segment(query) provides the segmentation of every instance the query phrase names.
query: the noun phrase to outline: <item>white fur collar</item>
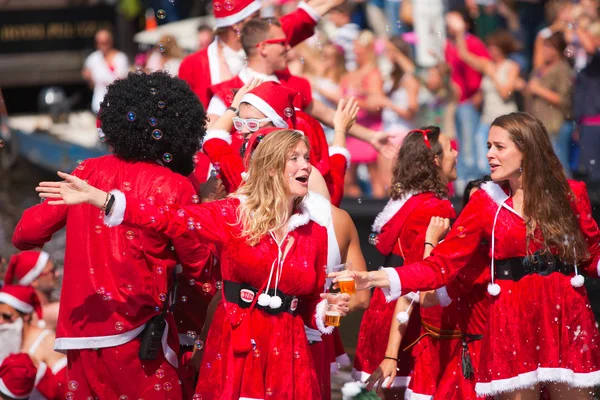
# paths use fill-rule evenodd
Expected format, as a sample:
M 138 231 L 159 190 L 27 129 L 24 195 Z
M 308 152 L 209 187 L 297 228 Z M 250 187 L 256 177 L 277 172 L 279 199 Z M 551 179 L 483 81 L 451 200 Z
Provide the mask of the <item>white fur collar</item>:
M 290 232 L 301 226 L 306 225 L 310 220 L 310 213 L 303 201 L 298 207 L 299 213 L 293 214 L 288 221 L 288 232 Z
M 318 193 L 314 192 L 309 192 L 305 198 L 303 203 L 306 207 L 310 216 L 310 219 L 322 226 L 326 227 L 331 219 L 331 203 L 323 196 Z
M 372 231 L 376 233 L 380 233 L 383 227 L 403 206 L 413 195 L 418 194 L 418 192 L 409 191 L 402 194 L 400 198 L 396 199 L 397 200 L 390 199 L 384 208 L 376 217 L 374 222 L 372 226 Z
M 492 181 L 488 181 L 481 185 L 481 187 L 496 204 L 501 207 L 504 207 L 518 216 L 521 217 L 521 215 L 517 213 L 514 209 L 506 204 L 509 197 L 504 191 L 501 186 L 496 183 Z

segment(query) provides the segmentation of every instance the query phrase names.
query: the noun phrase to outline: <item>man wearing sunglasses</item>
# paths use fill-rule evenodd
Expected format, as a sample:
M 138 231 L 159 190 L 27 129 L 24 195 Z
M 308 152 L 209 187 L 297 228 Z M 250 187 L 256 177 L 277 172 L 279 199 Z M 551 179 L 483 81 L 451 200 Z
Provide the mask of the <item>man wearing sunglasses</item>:
M 261 4 L 256 0 L 238 0 L 234 1 L 213 0 L 213 7 L 215 18 L 215 30 L 216 38 L 206 49 L 197 52 L 185 58 L 180 66 L 179 77 L 187 82 L 206 108 L 211 97 L 208 91 L 209 87 L 235 77 L 240 71 L 244 64 L 246 55 L 242 47 L 240 34 L 246 22 L 250 19 L 259 15 Z M 306 0 L 299 3 L 295 11 L 282 17 L 281 22 L 284 35 L 292 47 L 312 36 L 316 25 L 322 16 L 346 0 Z
M 59 384 L 66 390 L 67 386 L 66 369 L 66 357 L 62 354 L 54 351 L 54 342 L 55 336 L 53 331 L 41 328 L 35 323 L 34 314 L 41 320 L 43 314 L 39 299 L 34 289 L 30 286 L 6 285 L 0 291 L 0 362 L 11 353 L 26 353 L 40 364 L 39 371 L 40 379 L 36 379 L 36 388 L 46 396 L 35 398 L 53 398 L 60 391 Z
M 310 84 L 306 79 L 290 74 L 287 68 L 287 53 L 290 48 L 281 25 L 276 20 L 252 19 L 246 23 L 242 32 L 242 45 L 248 57 L 248 63 L 235 78 L 217 85 L 212 86 L 210 90 L 213 95 L 207 109 L 210 129 L 219 117 L 225 113 L 232 103 L 235 92 L 254 79 L 265 81 L 276 81 L 300 93 L 294 101 L 295 107 L 305 112 L 326 125 L 333 127 L 333 118 L 335 111 L 326 106 L 319 101 L 312 98 L 312 92 Z M 385 150 L 387 155 L 393 153 L 391 147 L 387 146 L 387 134 L 374 131 L 355 123 L 348 133 L 353 136 L 370 143 L 379 151 Z M 260 120 L 267 116 L 254 112 L 248 114 L 244 108 L 231 110 L 242 120 L 254 119 L 250 123 L 253 127 L 262 126 Z M 238 126 L 242 126 L 243 122 L 237 121 Z

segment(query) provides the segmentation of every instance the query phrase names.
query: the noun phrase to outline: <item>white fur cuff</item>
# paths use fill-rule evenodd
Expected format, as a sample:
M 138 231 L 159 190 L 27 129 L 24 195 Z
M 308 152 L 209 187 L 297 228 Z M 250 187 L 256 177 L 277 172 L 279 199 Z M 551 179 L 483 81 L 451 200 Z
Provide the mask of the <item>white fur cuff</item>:
M 308 4 L 303 1 L 299 3 L 297 7 L 300 9 L 304 10 L 315 22 L 319 22 L 321 18 L 321 15 L 314 9 Z
M 346 148 L 338 146 L 330 146 L 329 149 L 329 155 L 332 156 L 338 154 L 344 156 L 346 160 L 346 165 L 348 169 L 350 167 L 351 159 L 351 157 L 350 153 Z
M 204 138 L 204 143 L 211 139 L 220 139 L 224 141 L 228 144 L 231 144 L 232 140 L 231 135 L 229 132 L 223 130 L 215 129 L 212 129 L 208 130 Z
M 104 216 L 104 224 L 109 227 L 119 226 L 123 221 L 126 208 L 126 198 L 123 192 L 117 190 L 113 190 L 109 193 L 114 196 L 115 200 L 110 214 Z
M 600 259 L 599 259 L 596 267 L 596 271 L 598 275 L 599 278 L 600 276 Z
M 401 296 L 401 284 L 400 279 L 398 274 L 394 268 L 383 268 L 387 275 L 390 284 L 389 288 L 381 288 L 384 294 L 387 302 L 390 302 L 397 299 Z
M 441 306 L 444 307 L 448 306 L 452 303 L 452 299 L 449 297 L 446 286 L 441 287 L 436 290 L 436 295 L 438 299 Z
M 328 302 L 327 304 L 327 299 L 324 299 L 317 304 L 316 311 L 315 315 L 316 325 L 319 331 L 324 334 L 331 334 L 335 327 L 331 326 L 325 326 L 324 322 L 325 320 L 325 315 L 327 308 Z

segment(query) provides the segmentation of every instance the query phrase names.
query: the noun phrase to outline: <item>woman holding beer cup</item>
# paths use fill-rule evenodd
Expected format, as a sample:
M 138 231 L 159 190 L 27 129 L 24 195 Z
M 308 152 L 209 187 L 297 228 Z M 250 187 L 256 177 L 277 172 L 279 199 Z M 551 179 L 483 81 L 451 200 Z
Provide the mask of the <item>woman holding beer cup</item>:
M 374 221 L 373 229 L 376 233 L 369 239 L 386 258 L 386 265 L 401 265 L 422 260 L 425 248 L 437 245 L 424 239 L 432 217 L 455 218 L 455 213 L 450 202 L 446 199 L 448 184 L 456 179 L 457 152 L 451 147 L 449 138 L 436 127 L 431 126 L 409 132 L 403 142 L 393 171 L 393 184 L 390 201 Z M 413 358 L 410 352 L 401 351 L 427 331 L 426 326 L 436 329 L 455 330 L 457 319 L 452 317 L 452 309 L 446 309 L 443 316 L 440 306 L 419 311 L 417 295 L 413 293 L 398 299 L 404 304 L 403 309 L 407 311 L 412 300 L 417 300 L 410 308 L 413 315 L 409 324 L 402 324 L 400 329 L 405 330 L 402 343 L 387 344 L 396 302 L 387 303 L 383 291 L 376 289 L 361 324 L 353 374 L 354 379 L 365 381 L 372 373 L 381 374 L 383 368 L 400 368 L 394 380 L 384 382 L 385 394 L 397 395 L 407 387 L 410 373 L 413 368 Z M 444 368 L 440 363 L 440 346 L 447 347 L 448 343 L 425 337 L 414 346 L 413 355 L 418 355 L 414 369 L 417 373 L 411 380 L 411 387 L 416 394 L 432 395 L 435 388 L 435 379 Z M 337 277 L 338 285 L 341 278 L 348 274 Z
M 512 113 L 498 117 L 492 124 L 489 132 L 487 157 L 491 168 L 491 181 L 485 184 L 473 196 L 442 243 L 433 250 L 432 255 L 425 260 L 401 267 L 363 273 L 353 271 L 358 290 L 367 287 L 385 288 L 386 298 L 392 300 L 409 291 L 434 289 L 445 285 L 467 266 L 483 245 L 490 256 L 490 282 L 487 287 L 491 300 L 488 320 L 482 342 L 482 349 L 475 389 L 478 396 L 494 396 L 500 399 L 540 399 L 540 385 L 546 385 L 551 399 L 593 399 L 593 387 L 600 384 L 600 337 L 584 284 L 583 272 L 598 278 L 600 257 L 600 232 L 594 219 L 585 183 L 568 180 L 554 151 L 546 128 L 537 118 L 525 113 Z
M 305 324 L 324 333 L 331 333 L 333 328 L 324 325 L 326 311 L 334 309 L 342 316 L 347 314 L 350 296 L 346 294 L 323 294 L 327 256 L 327 233 L 325 228 L 311 221 L 303 203 L 310 173 L 309 144 L 302 132 L 291 130 L 279 130 L 266 136 L 251 157 L 247 181 L 229 198 L 208 203 L 182 207 L 175 204 L 151 204 L 147 199 L 127 198 L 127 194 L 115 190 L 108 194 L 90 186 L 75 176 L 59 173 L 65 182 L 42 182 L 37 189 L 42 197 L 51 199 L 50 204 L 65 205 L 88 203 L 100 208 L 112 197 L 110 214 L 119 212 L 127 224 L 140 232 L 161 231 L 170 236 L 193 235 L 202 241 L 215 244 L 219 253 L 223 278 L 222 301 L 218 306 L 206 341 L 195 398 L 241 398 L 322 399 L 304 328 Z

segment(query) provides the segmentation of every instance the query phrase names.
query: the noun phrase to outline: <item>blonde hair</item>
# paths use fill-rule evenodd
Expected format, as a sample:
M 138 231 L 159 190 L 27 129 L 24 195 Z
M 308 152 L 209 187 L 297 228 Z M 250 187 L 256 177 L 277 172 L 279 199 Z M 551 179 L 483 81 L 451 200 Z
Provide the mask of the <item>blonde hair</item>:
M 252 245 L 257 244 L 263 236 L 274 230 L 278 230 L 284 227 L 291 216 L 288 206 L 289 187 L 287 178 L 284 174 L 285 167 L 289 157 L 299 143 L 303 142 L 309 148 L 308 140 L 301 131 L 282 129 L 268 134 L 260 143 L 252 154 L 248 170 L 248 180 L 232 195 L 246 197 L 238 209 L 238 216 L 236 224 L 242 224 L 241 236 L 246 237 L 247 244 Z M 303 198 L 296 198 L 293 205 L 296 207 L 302 202 Z

